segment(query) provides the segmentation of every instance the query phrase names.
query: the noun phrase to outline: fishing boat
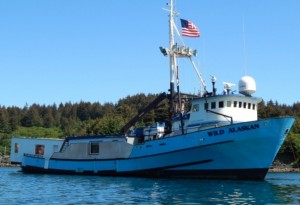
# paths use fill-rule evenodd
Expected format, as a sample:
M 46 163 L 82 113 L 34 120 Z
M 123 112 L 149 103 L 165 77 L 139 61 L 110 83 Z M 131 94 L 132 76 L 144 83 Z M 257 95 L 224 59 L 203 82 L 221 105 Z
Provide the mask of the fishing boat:
M 242 76 L 238 83 L 238 94 L 231 90 L 234 84 L 223 82 L 224 90 L 218 94 L 216 90 L 216 76 L 211 76 L 212 90 L 208 91 L 201 74 L 193 61 L 193 57 L 197 51 L 187 47 L 182 43 L 175 42 L 175 34 L 180 36 L 174 20 L 178 15 L 174 10 L 173 1 L 171 0 L 168 8 L 169 16 L 169 48 L 160 47 L 161 53 L 170 59 L 170 87 L 167 93 L 163 92 L 123 127 L 121 134 L 88 136 L 67 137 L 61 145 L 60 149 L 47 156 L 39 153 L 33 154 L 24 153 L 21 164 L 21 168 L 24 173 L 42 173 L 113 176 L 169 177 L 210 178 L 250 179 L 263 180 L 294 122 L 294 117 L 280 117 L 265 119 L 258 119 L 258 104 L 263 99 L 252 96 L 256 91 L 256 82 L 251 76 Z M 180 92 L 177 58 L 188 58 L 194 68 L 199 79 L 201 90 L 198 94 L 185 94 Z M 141 119 L 144 114 L 158 106 L 165 99 L 169 99 L 169 119 L 164 122 L 158 122 L 150 126 L 140 127 L 132 129 L 137 121 Z

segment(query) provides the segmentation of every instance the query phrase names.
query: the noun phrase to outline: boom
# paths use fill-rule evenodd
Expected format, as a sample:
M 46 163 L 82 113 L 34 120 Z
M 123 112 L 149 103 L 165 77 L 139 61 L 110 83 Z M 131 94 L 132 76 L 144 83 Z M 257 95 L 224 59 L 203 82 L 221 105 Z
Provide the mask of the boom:
M 167 94 L 164 92 L 162 93 L 144 108 L 138 112 L 138 114 L 134 117 L 126 124 L 122 127 L 121 131 L 122 133 L 126 133 L 130 128 L 132 126 L 138 121 L 147 113 L 157 106 L 160 102 L 167 98 Z

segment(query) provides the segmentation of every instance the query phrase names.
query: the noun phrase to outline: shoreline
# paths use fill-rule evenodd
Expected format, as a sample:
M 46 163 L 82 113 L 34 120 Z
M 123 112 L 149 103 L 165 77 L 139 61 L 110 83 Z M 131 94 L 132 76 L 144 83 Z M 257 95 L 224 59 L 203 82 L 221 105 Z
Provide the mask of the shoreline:
M 285 168 L 271 167 L 268 171 L 268 172 L 273 173 L 300 173 L 300 168 Z
M 298 167 L 297 164 L 292 165 L 292 163 L 284 163 L 284 160 L 276 159 L 275 159 L 272 165 L 268 171 L 268 172 L 275 173 L 281 173 L 279 172 L 286 173 L 292 173 L 292 172 L 296 173 L 300 173 L 300 168 L 298 163 Z

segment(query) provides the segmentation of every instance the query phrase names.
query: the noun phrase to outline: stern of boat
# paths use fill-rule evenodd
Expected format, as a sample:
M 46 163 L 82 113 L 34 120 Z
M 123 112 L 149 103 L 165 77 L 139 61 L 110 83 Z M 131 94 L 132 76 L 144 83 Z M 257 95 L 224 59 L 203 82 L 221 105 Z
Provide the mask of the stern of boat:
M 24 154 L 21 165 L 22 171 L 22 172 L 27 173 L 40 173 L 47 168 L 46 164 L 46 160 L 43 155 L 36 155 L 28 154 Z

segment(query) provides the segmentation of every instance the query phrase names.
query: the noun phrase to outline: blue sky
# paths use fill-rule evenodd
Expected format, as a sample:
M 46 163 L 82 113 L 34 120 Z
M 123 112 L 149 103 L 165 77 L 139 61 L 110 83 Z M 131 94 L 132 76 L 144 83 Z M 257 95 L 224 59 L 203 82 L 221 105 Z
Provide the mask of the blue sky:
M 109 102 L 115 103 L 121 98 L 139 93 L 158 93 L 169 90 L 169 60 L 160 53 L 159 46 L 168 47 L 168 13 L 161 8 L 166 8 L 167 0 L 153 0 L 149 1 L 135 0 L 53 0 L 49 1 L 29 0 L 1 0 L 0 5 L 0 69 L 1 73 L 0 88 L 0 105 L 21 107 L 35 103 L 43 105 L 85 101 L 102 103 Z M 216 75 L 218 92 L 223 90 L 222 81 L 237 83 L 244 73 L 253 77 L 257 84 L 257 91 L 254 95 L 262 98 L 266 101 L 271 100 L 290 105 L 300 101 L 300 12 L 300 1 L 296 0 L 210 0 L 176 0 L 176 10 L 181 14 L 176 21 L 179 28 L 179 18 L 191 20 L 200 28 L 201 38 L 183 38 L 186 44 L 198 50 L 198 56 L 194 59 L 210 90 L 210 75 Z M 181 59 L 179 65 L 181 78 L 180 83 L 182 92 L 196 92 L 199 88 L 198 79 L 189 61 Z

